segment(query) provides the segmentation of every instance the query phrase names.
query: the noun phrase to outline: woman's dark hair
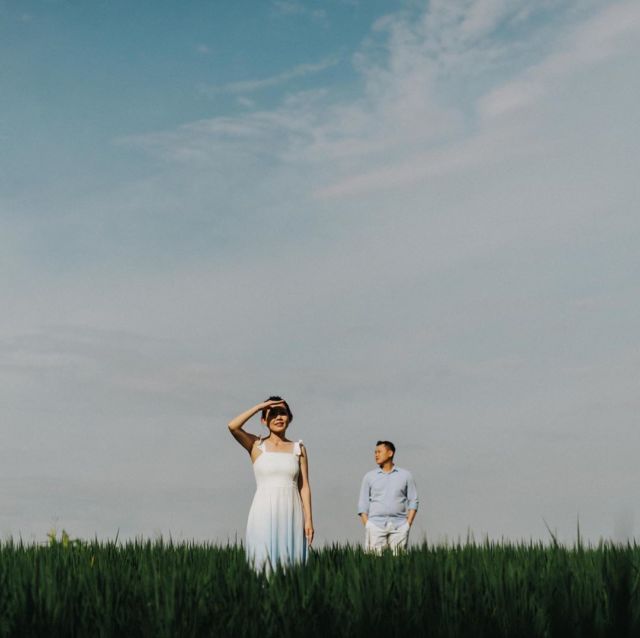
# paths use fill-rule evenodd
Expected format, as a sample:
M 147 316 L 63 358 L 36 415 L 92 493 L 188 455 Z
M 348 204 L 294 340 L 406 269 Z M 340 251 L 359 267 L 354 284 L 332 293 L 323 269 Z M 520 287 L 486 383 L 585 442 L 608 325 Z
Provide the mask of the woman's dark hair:
M 380 445 L 384 445 L 385 446 L 395 454 L 395 447 L 393 443 L 389 441 L 384 440 L 381 440 L 377 441 L 376 446 Z
M 289 418 L 289 424 L 293 419 L 293 415 L 289 406 L 287 402 L 279 396 L 270 396 L 266 401 L 279 401 L 283 403 Z M 264 408 L 261 412 L 261 416 L 265 421 L 268 412 L 273 412 L 273 408 Z

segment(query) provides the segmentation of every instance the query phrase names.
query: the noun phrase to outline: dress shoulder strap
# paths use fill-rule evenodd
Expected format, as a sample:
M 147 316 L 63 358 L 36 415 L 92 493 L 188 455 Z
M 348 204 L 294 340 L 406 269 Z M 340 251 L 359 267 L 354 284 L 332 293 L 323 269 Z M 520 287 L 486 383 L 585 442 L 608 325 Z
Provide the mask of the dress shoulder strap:
M 300 456 L 302 452 L 300 447 L 303 442 L 304 441 L 300 440 L 296 442 L 294 442 L 294 450 L 293 450 L 295 455 Z
M 256 445 L 257 448 L 262 452 L 266 451 L 265 450 L 265 442 L 262 436 L 260 436 Z

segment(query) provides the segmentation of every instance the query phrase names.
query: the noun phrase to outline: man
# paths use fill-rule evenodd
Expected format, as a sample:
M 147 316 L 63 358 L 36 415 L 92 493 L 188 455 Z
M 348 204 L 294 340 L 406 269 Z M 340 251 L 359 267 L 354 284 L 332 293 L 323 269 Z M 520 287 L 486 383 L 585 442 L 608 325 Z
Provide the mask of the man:
M 418 507 L 418 497 L 415 483 L 410 472 L 394 465 L 395 445 L 389 441 L 377 441 L 374 454 L 375 461 L 379 468 L 368 472 L 363 478 L 358 506 L 358 513 L 365 527 L 365 550 L 380 553 L 386 548 L 397 552 L 407 548 L 410 528 L 416 515 Z

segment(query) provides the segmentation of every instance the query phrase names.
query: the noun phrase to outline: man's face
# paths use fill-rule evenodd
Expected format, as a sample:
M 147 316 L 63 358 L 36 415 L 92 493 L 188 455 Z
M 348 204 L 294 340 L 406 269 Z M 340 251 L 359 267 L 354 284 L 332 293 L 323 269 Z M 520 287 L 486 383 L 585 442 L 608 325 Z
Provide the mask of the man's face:
M 393 452 L 388 448 L 384 445 L 379 445 L 375 447 L 374 456 L 376 464 L 381 465 L 385 463 L 393 457 Z

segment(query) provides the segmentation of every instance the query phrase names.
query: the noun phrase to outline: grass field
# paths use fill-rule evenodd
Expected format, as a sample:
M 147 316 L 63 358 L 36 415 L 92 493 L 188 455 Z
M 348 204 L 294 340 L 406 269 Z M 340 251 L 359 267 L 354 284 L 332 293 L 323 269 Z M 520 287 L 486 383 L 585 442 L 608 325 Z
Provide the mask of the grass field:
M 533 544 L 474 544 L 418 547 L 401 556 L 370 556 L 353 547 L 331 547 L 312 553 L 308 565 L 266 578 L 249 570 L 241 547 L 167 543 L 162 541 L 126 543 L 79 543 L 65 538 L 40 547 L 7 541 L 0 546 L 0 636 L 94 637 L 239 636 L 269 637 L 282 636 L 559 636 L 640 636 L 640 546 L 603 544 L 594 547 Z

